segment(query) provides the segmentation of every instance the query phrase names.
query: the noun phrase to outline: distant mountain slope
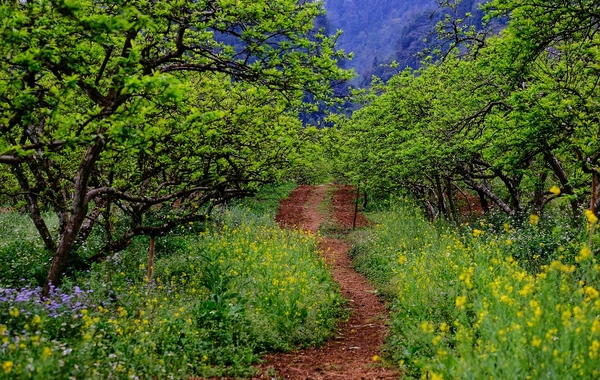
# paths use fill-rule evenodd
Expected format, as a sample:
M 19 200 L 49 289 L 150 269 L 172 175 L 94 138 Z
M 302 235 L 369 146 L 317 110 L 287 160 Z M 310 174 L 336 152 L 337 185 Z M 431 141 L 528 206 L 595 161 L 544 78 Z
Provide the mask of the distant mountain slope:
M 339 47 L 346 51 L 354 53 L 354 59 L 345 65 L 355 69 L 359 75 L 359 83 L 368 81 L 372 74 L 385 75 L 384 68 L 379 65 L 395 60 L 402 66 L 418 67 L 419 60 L 414 56 L 425 48 L 423 39 L 431 36 L 437 22 L 442 19 L 445 12 L 439 9 L 437 0 L 324 0 L 327 11 L 327 27 L 333 33 L 340 28 L 344 32 L 339 41 Z M 473 12 L 473 22 L 480 24 L 482 15 L 477 6 L 485 0 L 463 0 L 459 7 L 459 13 Z

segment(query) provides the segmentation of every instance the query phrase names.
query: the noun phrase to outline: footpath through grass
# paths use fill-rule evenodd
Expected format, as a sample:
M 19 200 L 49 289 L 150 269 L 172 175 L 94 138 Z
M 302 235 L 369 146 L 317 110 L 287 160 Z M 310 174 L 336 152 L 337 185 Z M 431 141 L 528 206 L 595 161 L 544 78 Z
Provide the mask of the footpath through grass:
M 535 216 L 520 223 L 493 223 L 483 221 L 457 228 L 430 225 L 413 205 L 398 201 L 385 211 L 369 214 L 376 224 L 367 235 L 363 233 L 355 235 L 356 245 L 353 251 L 356 267 L 371 279 L 392 303 L 392 325 L 387 344 L 388 358 L 401 367 L 407 376 L 433 379 L 486 378 L 509 379 L 544 378 L 564 379 L 581 378 L 598 378 L 600 374 L 600 307 L 599 290 L 600 268 L 591 248 L 588 232 L 597 219 L 590 217 L 587 230 L 577 231 Z
M 280 198 L 285 197 L 292 186 L 267 188 L 255 198 L 218 211 L 210 224 L 190 226 L 166 237 L 158 239 L 153 284 L 145 281 L 148 241 L 144 238 L 137 239 L 131 247 L 86 272 L 76 273 L 48 300 L 40 301 L 40 275 L 47 267 L 47 258 L 31 231 L 25 216 L 11 213 L 0 214 L 0 262 L 4 269 L 0 283 L 0 379 L 26 378 L 49 379 L 82 378 L 186 378 L 193 376 L 250 375 L 260 353 L 275 350 L 288 350 L 300 345 L 318 345 L 328 337 L 335 325 L 343 298 L 317 252 L 317 243 L 315 237 L 277 228 L 272 218 Z

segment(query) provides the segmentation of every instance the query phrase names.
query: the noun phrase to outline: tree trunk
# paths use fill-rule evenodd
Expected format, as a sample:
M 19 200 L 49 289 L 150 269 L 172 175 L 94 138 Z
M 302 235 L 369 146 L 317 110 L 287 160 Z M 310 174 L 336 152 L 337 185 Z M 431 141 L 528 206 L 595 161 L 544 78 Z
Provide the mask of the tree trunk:
M 456 220 L 457 218 L 457 211 L 454 200 L 453 191 L 453 187 L 452 183 L 450 179 L 447 179 L 446 188 L 446 189 L 450 211 L 453 219 Z
M 536 215 L 539 215 L 543 211 L 544 205 L 544 196 L 545 192 L 544 188 L 548 175 L 548 173 L 544 171 L 540 176 L 539 183 L 540 181 L 540 186 L 535 189 L 534 191 L 533 208 Z
M 467 176 L 464 180 L 466 184 L 472 187 L 476 191 L 480 194 L 480 198 L 485 198 L 481 196 L 483 194 L 489 198 L 508 215 L 513 215 L 514 213 L 512 209 L 500 198 L 489 189 L 486 187 L 479 184 L 474 180 Z M 483 202 L 482 205 L 483 208 Z
M 519 183 L 522 181 L 516 180 L 507 176 L 503 174 L 501 170 L 496 170 L 495 173 L 502 181 L 507 189 L 510 195 L 510 199 L 511 207 L 514 213 L 521 213 L 523 210 L 520 199 L 520 195 L 518 189 Z
M 473 211 L 471 203 L 469 198 L 459 186 L 455 184 L 453 184 L 454 188 L 462 195 L 464 199 L 468 209 L 469 215 L 472 215 Z
M 438 210 L 439 208 L 441 214 L 448 220 L 450 219 L 447 207 L 446 206 L 445 198 L 440 179 L 438 175 L 437 174 L 434 178 L 438 202 Z
M 52 287 L 56 287 L 60 285 L 66 266 L 70 254 L 77 237 L 79 228 L 84 218 L 78 218 L 72 217 L 70 220 L 65 232 L 62 236 L 48 272 L 46 282 L 44 285 L 42 294 L 45 298 L 48 296 Z M 81 219 L 78 227 L 77 225 L 79 219 Z
M 429 221 L 431 222 L 435 221 L 436 217 L 436 213 L 435 210 L 430 201 L 425 199 L 424 202 L 424 204 L 426 209 L 426 213 Z
M 490 210 L 490 207 L 487 199 L 484 192 L 478 189 L 475 189 L 476 193 L 477 192 L 482 209 L 485 215 L 489 214 Z
M 51 287 L 56 287 L 60 285 L 71 251 L 75 243 L 80 230 L 87 214 L 89 199 L 87 199 L 87 193 L 89 180 L 94 167 L 104 147 L 104 143 L 100 141 L 96 141 L 94 145 L 90 146 L 87 150 L 80 165 L 76 176 L 74 189 L 72 197 L 73 201 L 71 215 L 65 227 L 65 230 L 61 237 L 54 257 L 53 258 L 42 292 L 42 297 L 48 297 Z

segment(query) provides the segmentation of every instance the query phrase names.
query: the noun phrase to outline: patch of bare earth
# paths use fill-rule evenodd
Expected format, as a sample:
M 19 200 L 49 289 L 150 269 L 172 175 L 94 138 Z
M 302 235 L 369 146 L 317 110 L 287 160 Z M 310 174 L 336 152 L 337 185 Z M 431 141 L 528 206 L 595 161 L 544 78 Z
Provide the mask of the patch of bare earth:
M 357 194 L 355 187 L 346 185 L 347 186 L 340 186 L 336 187 L 333 193 L 332 204 L 332 210 L 334 219 L 342 229 L 351 229 L 354 224 L 354 218 Z M 363 214 L 359 213 L 356 216 L 356 228 L 369 226 L 369 222 Z
M 326 237 L 320 240 L 320 246 L 328 262 L 331 266 L 334 278 L 338 283 L 352 310 L 349 320 L 339 324 L 336 336 L 319 348 L 311 348 L 289 353 L 279 353 L 267 355 L 261 369 L 261 375 L 257 375 L 254 379 L 269 379 L 274 377 L 268 373 L 277 372 L 276 378 L 295 379 L 396 379 L 401 375 L 396 371 L 382 366 L 378 358 L 387 330 L 388 315 L 384 304 L 375 294 L 374 290 L 363 276 L 353 270 L 348 254 L 349 244 L 342 240 Z M 315 233 L 327 217 L 318 211 L 318 206 L 324 199 L 327 193 L 325 186 L 301 186 L 290 194 L 289 198 L 282 201 L 276 219 L 281 226 L 298 228 Z M 332 203 L 332 216 L 341 228 L 351 228 L 354 216 L 355 189 L 348 186 L 334 188 Z M 356 222 L 358 226 L 366 226 L 368 222 L 361 214 Z

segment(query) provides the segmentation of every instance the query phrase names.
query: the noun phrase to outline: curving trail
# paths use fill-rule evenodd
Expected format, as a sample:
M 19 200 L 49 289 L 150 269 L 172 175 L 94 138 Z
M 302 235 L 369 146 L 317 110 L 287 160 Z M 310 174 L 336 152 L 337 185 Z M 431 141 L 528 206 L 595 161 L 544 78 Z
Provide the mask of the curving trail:
M 398 379 L 401 375 L 396 371 L 382 366 L 374 357 L 380 354 L 380 349 L 387 331 L 388 314 L 384 304 L 375 294 L 374 290 L 363 276 L 353 270 L 348 253 L 350 246 L 345 241 L 324 236 L 320 242 L 320 246 L 345 297 L 349 302 L 352 313 L 349 320 L 339 324 L 337 336 L 318 349 L 311 348 L 290 353 L 280 353 L 268 355 L 265 364 L 261 365 L 262 375 L 258 375 L 254 379 L 269 379 L 273 377 L 266 375 L 268 370 L 276 370 L 278 378 L 293 379 Z M 330 218 L 334 220 L 340 228 L 351 228 L 353 216 L 355 196 L 351 187 L 337 187 L 333 189 L 331 215 L 322 215 L 318 208 L 328 192 L 325 186 L 316 187 L 304 185 L 293 191 L 288 199 L 282 201 L 276 219 L 282 227 L 297 228 L 316 233 L 320 225 Z M 361 216 L 358 220 L 358 225 L 364 225 L 368 222 Z

